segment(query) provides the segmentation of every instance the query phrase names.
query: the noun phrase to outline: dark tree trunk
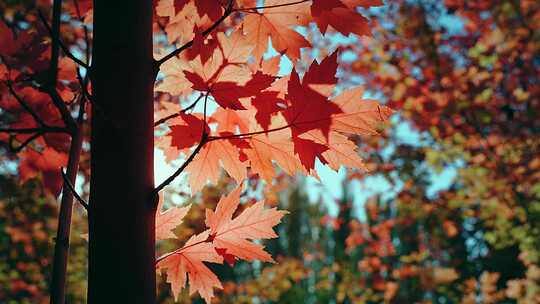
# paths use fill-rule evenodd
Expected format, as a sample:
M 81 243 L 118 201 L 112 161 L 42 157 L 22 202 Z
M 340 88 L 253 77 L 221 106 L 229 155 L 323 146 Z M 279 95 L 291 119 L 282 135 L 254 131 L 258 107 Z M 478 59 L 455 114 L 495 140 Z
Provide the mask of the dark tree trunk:
M 155 303 L 155 241 L 154 222 L 155 208 L 151 196 L 154 185 L 153 176 L 153 91 L 154 77 L 152 51 L 152 0 L 94 0 L 94 42 L 92 72 L 93 97 L 92 112 L 91 166 L 89 222 L 89 270 L 88 303 L 95 304 L 111 303 L 150 304 Z

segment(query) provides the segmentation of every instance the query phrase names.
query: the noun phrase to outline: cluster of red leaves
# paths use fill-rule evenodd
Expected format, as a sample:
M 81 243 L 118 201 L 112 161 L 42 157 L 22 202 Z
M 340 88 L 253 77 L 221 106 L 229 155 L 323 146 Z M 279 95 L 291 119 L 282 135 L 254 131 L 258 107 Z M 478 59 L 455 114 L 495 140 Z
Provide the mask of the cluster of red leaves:
M 316 159 L 335 170 L 342 166 L 365 170 L 356 145 L 348 136 L 378 136 L 378 126 L 391 115 L 392 110 L 372 100 L 364 100 L 362 88 L 346 90 L 335 96 L 339 49 L 319 62 L 313 61 L 301 78 L 296 68 L 301 61 L 301 49 L 312 47 L 306 37 L 297 32 L 294 28 L 315 23 L 324 35 L 329 27 L 343 34 L 369 35 L 368 21 L 355 10 L 359 6 L 366 7 L 382 5 L 380 1 L 333 0 L 329 1 L 264 1 L 263 6 L 256 7 L 256 1 L 220 1 L 222 6 L 214 5 L 210 6 L 204 1 L 184 1 L 162 0 L 157 2 L 156 12 L 159 28 L 165 32 L 168 42 L 178 44 L 192 43 L 190 48 L 176 56 L 162 55 L 161 77 L 155 89 L 168 98 L 162 98 L 158 123 L 163 132 L 155 139 L 169 161 L 184 156 L 189 160 L 185 169 L 192 193 L 196 193 L 208 182 L 217 183 L 221 167 L 240 185 L 247 177 L 248 171 L 271 184 L 276 175 L 275 164 L 288 175 L 309 174 L 317 176 L 315 165 Z M 221 283 L 202 262 L 220 263 L 237 259 L 271 261 L 271 257 L 259 246 L 244 240 L 275 237 L 271 229 L 275 222 L 263 233 L 264 225 L 259 225 L 256 230 L 241 230 L 238 235 L 228 233 L 230 227 L 245 220 L 249 223 L 268 216 L 279 219 L 282 213 L 263 211 L 262 202 L 250 207 L 231 222 L 231 218 L 238 203 L 239 189 L 218 204 L 216 212 L 208 211 L 206 223 L 208 230 L 189 239 L 184 246 L 159 260 L 158 269 L 165 269 L 175 295 L 186 285 L 186 273 L 190 279 L 190 293 L 197 291 L 209 302 L 213 294 L 212 287 L 221 287 Z M 293 71 L 288 75 L 281 74 L 280 63 L 285 55 L 293 64 Z M 189 105 L 183 109 L 175 103 L 166 102 L 174 98 L 188 99 Z M 278 55 L 273 57 L 264 56 L 270 51 L 269 41 Z M 213 27 L 219 29 L 208 34 L 206 30 Z M 221 16 L 233 15 L 224 21 Z M 184 209 L 174 209 L 179 213 L 184 213 Z M 165 47 L 161 54 L 168 53 Z
M 301 81 L 295 69 L 290 75 L 278 77 L 280 55 L 261 62 L 257 47 L 267 46 L 268 36 L 261 42 L 254 42 L 246 29 L 250 17 L 279 16 L 273 9 L 266 8 L 267 13 L 248 14 L 243 24 L 230 35 L 219 33 L 197 43 L 199 35 L 195 35 L 195 43 L 201 55 L 193 58 L 188 53 L 182 58 L 172 58 L 161 67 L 165 77 L 157 87 L 158 91 L 178 96 L 186 96 L 197 90 L 202 95 L 197 102 L 215 101 L 219 108 L 207 118 L 205 113 L 178 113 L 178 107 L 167 105 L 161 113 L 162 117 L 177 116 L 166 123 L 170 130 L 165 137 L 158 138 L 160 146 L 164 149 L 169 160 L 176 159 L 181 152 L 187 153 L 205 138 L 207 142 L 186 169 L 192 192 L 200 190 L 208 180 L 215 182 L 218 176 L 220 165 L 239 182 L 246 178 L 246 167 L 270 183 L 275 174 L 271 161 L 275 161 L 287 174 L 308 173 L 316 174 L 314 167 L 315 158 L 337 170 L 341 164 L 352 168 L 365 169 L 356 151 L 356 145 L 343 134 L 360 135 L 376 135 L 378 124 L 388 118 L 392 111 L 372 100 L 362 100 L 362 90 L 358 88 L 346 91 L 334 98 L 330 98 L 337 80 L 335 76 L 338 67 L 337 52 L 326 58 L 321 63 L 313 62 Z M 288 12 L 302 12 L 306 3 L 299 6 L 287 6 Z M 290 56 L 291 44 L 287 44 L 289 48 L 286 53 L 293 61 L 298 56 Z M 289 30 L 302 37 L 287 26 Z M 274 39 L 271 44 L 276 48 Z
M 74 100 L 79 88 L 77 80 L 77 65 L 67 57 L 60 58 L 58 62 L 56 85 L 47 87 L 42 84 L 48 83 L 51 51 L 51 38 L 46 28 L 33 11 L 22 15 L 25 19 L 8 26 L 4 21 L 0 21 L 0 99 L 0 106 L 3 124 L 0 128 L 0 143 L 5 143 L 14 152 L 18 152 L 20 179 L 24 182 L 34 177 L 41 176 L 46 190 L 55 196 L 59 194 L 62 182 L 59 168 L 66 165 L 69 140 L 62 117 L 54 101 L 62 103 L 68 109 L 74 105 Z M 70 30 L 62 32 L 73 40 L 82 38 L 82 31 Z M 78 15 L 74 3 L 70 3 L 65 6 L 72 14 L 72 18 L 76 19 Z M 37 8 L 44 14 L 48 8 L 44 5 Z M 26 7 L 21 3 L 19 9 L 24 12 Z M 16 26 L 23 23 L 27 25 L 23 27 Z M 25 129 L 29 132 L 18 132 Z M 11 13 L 7 9 L 6 14 Z
M 197 193 L 208 181 L 216 183 L 221 167 L 240 185 L 250 172 L 271 184 L 276 174 L 274 163 L 290 176 L 299 173 L 317 175 L 315 168 L 316 159 L 335 170 L 342 166 L 363 170 L 364 166 L 351 136 L 378 135 L 378 126 L 391 115 L 392 110 L 372 100 L 362 100 L 362 88 L 355 88 L 336 94 L 339 49 L 319 62 L 314 61 L 302 76 L 302 49 L 311 48 L 311 42 L 296 29 L 315 23 L 322 34 L 326 34 L 330 28 L 344 35 L 369 35 L 368 20 L 357 11 L 358 7 L 366 8 L 382 5 L 381 0 L 267 0 L 263 2 L 252 0 L 155 0 L 155 31 L 158 43 L 156 66 L 160 71 L 156 88 L 159 112 L 156 124 L 158 146 L 164 150 L 169 161 L 185 156 L 185 165 L 178 172 L 188 173 L 191 193 Z M 6 126 L 0 130 L 0 141 L 19 143 L 19 147 L 26 149 L 21 153 L 19 170 L 23 181 L 41 174 L 50 193 L 58 194 L 61 184 L 59 168 L 66 163 L 70 129 L 73 114 L 85 106 L 82 101 L 90 90 L 77 73 L 76 63 L 86 66 L 68 51 L 75 49 L 84 54 L 83 44 L 89 50 L 86 24 L 92 21 L 92 2 L 85 0 L 62 6 L 81 27 L 61 32 L 61 37 L 52 37 L 35 16 L 25 20 L 29 29 L 9 27 L 0 22 L 0 36 L 5 43 L 0 46 L 1 61 L 0 68 L 0 108 L 7 113 Z M 264 210 L 262 203 L 254 204 L 233 220 L 232 215 L 238 204 L 239 189 L 225 199 L 216 211 L 207 212 L 207 231 L 192 237 L 185 246 L 160 259 L 158 269 L 166 269 L 175 294 L 186 284 L 186 272 L 190 278 L 191 292 L 198 290 L 208 302 L 212 295 L 212 288 L 222 286 L 203 262 L 233 261 L 237 259 L 273 261 L 259 246 L 246 240 L 275 237 L 272 228 L 284 213 L 273 210 Z M 170 228 L 175 226 L 188 209 L 176 209 L 158 215 L 158 239 L 171 237 Z M 49 78 L 55 69 L 50 53 L 51 40 L 56 38 L 68 45 L 59 61 L 57 77 Z M 267 220 L 266 229 L 250 230 L 242 225 L 253 220 Z M 285 56 L 293 63 L 293 71 L 288 75 L 283 75 L 279 64 Z M 198 92 L 201 96 L 183 109 L 174 101 L 192 98 Z M 171 181 L 166 181 L 155 189 L 161 190 Z M 275 50 L 278 55 L 267 58 Z

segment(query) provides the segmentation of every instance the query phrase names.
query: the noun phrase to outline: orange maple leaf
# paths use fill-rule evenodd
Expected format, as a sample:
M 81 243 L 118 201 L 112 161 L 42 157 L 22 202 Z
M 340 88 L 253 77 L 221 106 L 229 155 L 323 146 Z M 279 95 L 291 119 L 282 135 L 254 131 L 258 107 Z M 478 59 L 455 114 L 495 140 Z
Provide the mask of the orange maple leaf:
M 357 135 L 377 135 L 379 134 L 376 127 L 382 122 L 387 120 L 394 111 L 388 107 L 384 106 L 373 100 L 362 100 L 363 89 L 359 87 L 345 91 L 333 100 L 341 109 L 342 113 L 333 114 L 331 117 L 332 122 L 331 123 L 330 130 Z
M 176 207 L 170 208 L 162 212 L 163 204 L 164 199 L 162 194 L 160 194 L 159 199 L 158 207 L 156 215 L 156 222 L 155 226 L 156 234 L 156 240 L 161 240 L 171 238 L 176 238 L 172 230 L 181 224 L 183 219 L 191 207 L 190 205 L 183 207 Z
M 308 2 L 295 5 L 283 7 L 266 9 L 262 12 L 250 14 L 244 18 L 243 29 L 251 44 L 255 45 L 253 52 L 256 61 L 259 61 L 268 49 L 268 39 L 272 38 L 272 45 L 275 50 L 280 53 L 285 53 L 292 61 L 296 61 L 300 56 L 300 49 L 306 47 L 312 46 L 305 38 L 293 29 L 296 26 L 304 26 L 308 24 L 311 19 L 309 4 Z M 266 0 L 264 6 L 270 6 L 283 4 L 283 1 L 277 0 Z
M 198 291 L 208 304 L 214 295 L 214 288 L 223 288 L 217 276 L 204 263 L 206 262 L 223 264 L 224 258 L 230 263 L 239 258 L 250 261 L 257 260 L 273 262 L 272 256 L 264 251 L 264 246 L 251 242 L 250 240 L 274 238 L 278 236 L 273 229 L 287 212 L 274 209 L 264 209 L 264 202 L 259 202 L 247 208 L 233 220 L 232 216 L 239 206 L 240 194 L 243 188 L 239 187 L 228 195 L 221 198 L 214 211 L 206 209 L 206 225 L 209 229 L 190 238 L 183 247 L 166 254 L 157 260 L 157 269 L 167 274 L 167 282 L 170 283 L 176 301 L 181 290 L 185 288 L 189 278 L 190 295 Z
M 209 238 L 209 230 L 191 237 L 182 248 L 169 254 L 158 262 L 157 266 L 160 271 L 166 270 L 167 276 L 167 282 L 171 284 L 172 291 L 176 301 L 181 290 L 186 287 L 187 278 L 189 274 L 190 296 L 197 291 L 205 300 L 209 304 L 211 299 L 214 295 L 213 288 L 223 288 L 217 276 L 202 262 L 222 263 L 223 259 L 216 251 L 213 243 L 207 241 Z
M 281 218 L 288 212 L 284 211 L 279 211 L 275 208 L 268 209 L 264 209 L 264 202 L 258 202 L 247 208 L 239 215 L 233 219 L 232 217 L 239 205 L 240 194 L 242 189 L 239 187 L 227 196 L 221 198 L 215 211 L 206 208 L 206 226 L 210 229 L 211 237 L 216 248 L 226 249 L 226 253 L 247 261 L 259 260 L 267 262 L 273 262 L 272 257 L 265 251 L 262 245 L 253 243 L 250 240 L 275 238 L 277 235 L 272 228 L 280 222 Z
M 272 162 L 274 159 L 278 166 L 282 168 L 286 173 L 292 176 L 298 173 L 308 174 L 302 165 L 299 160 L 294 154 L 294 145 L 291 139 L 291 134 L 290 129 L 284 129 L 282 130 L 253 136 L 249 139 L 250 149 L 245 149 L 244 152 L 250 161 L 252 171 L 268 182 L 271 183 L 276 174 Z
M 186 169 L 189 174 L 189 182 L 192 194 L 202 189 L 209 179 L 212 183 L 216 183 L 220 172 L 220 165 L 240 184 L 246 177 L 246 164 L 245 164 L 239 160 L 239 153 L 238 149 L 228 141 L 224 140 L 216 140 L 205 145 Z

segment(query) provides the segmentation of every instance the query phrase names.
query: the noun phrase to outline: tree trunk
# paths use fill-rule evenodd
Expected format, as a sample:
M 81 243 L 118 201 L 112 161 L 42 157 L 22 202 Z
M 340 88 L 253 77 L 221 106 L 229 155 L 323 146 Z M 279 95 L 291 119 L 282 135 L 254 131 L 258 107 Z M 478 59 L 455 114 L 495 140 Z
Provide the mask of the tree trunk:
M 95 304 L 110 303 L 155 304 L 155 205 L 150 196 L 154 187 L 153 174 L 153 91 L 154 77 L 152 51 L 152 0 L 94 0 L 94 45 L 91 77 L 93 87 L 89 227 L 89 268 L 88 303 Z

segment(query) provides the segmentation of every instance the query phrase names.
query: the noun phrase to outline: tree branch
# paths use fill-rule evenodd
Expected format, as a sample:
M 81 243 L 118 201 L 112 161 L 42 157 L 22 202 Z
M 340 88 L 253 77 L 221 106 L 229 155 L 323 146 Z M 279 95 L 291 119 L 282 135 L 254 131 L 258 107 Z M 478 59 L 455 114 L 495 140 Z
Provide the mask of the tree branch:
M 294 2 L 280 4 L 265 6 L 260 6 L 245 8 L 238 8 L 234 10 L 237 11 L 244 12 L 247 11 L 251 11 L 261 9 L 265 9 L 282 7 L 295 5 L 300 4 L 306 2 L 313 1 L 311 0 L 302 0 Z
M 26 102 L 17 94 L 13 88 L 11 81 L 7 81 L 6 84 L 7 87 L 10 92 L 15 98 L 18 102 L 34 119 L 40 126 L 45 127 L 47 126 L 44 122 Z
M 90 66 L 75 56 L 71 52 L 61 41 L 59 36 L 55 35 L 53 29 L 48 23 L 40 10 L 38 10 L 38 15 L 40 19 L 53 39 L 53 47 L 56 43 L 57 47 L 61 48 L 65 55 L 72 60 L 77 64 L 87 69 L 90 69 Z
M 55 88 L 47 85 L 38 88 L 49 95 L 53 103 L 60 113 L 63 120 L 70 132 L 75 132 L 76 128 L 77 128 L 76 123 L 62 98 L 59 94 Z
M 170 184 L 176 177 L 178 177 L 193 160 L 196 155 L 208 141 L 206 133 L 203 134 L 205 134 L 201 140 L 199 144 L 191 154 L 182 165 L 179 169 L 177 169 L 174 173 L 158 186 L 154 189 L 154 193 L 156 194 L 160 192 L 163 188 Z
M 154 123 L 154 127 L 158 126 L 173 118 L 177 117 L 181 114 L 180 113 L 184 113 L 188 111 L 189 110 L 193 109 L 196 105 L 202 98 L 205 94 L 200 94 L 198 98 L 192 103 L 189 106 L 184 109 L 183 109 L 178 113 L 172 114 L 161 119 L 160 119 Z
M 88 203 L 78 194 L 69 180 L 66 174 L 65 173 L 63 168 L 60 169 L 60 170 L 62 177 L 64 181 L 64 185 L 66 185 L 73 195 L 84 208 L 88 211 L 88 207 L 89 207 Z
M 185 50 L 193 45 L 194 41 L 195 40 L 191 40 L 180 47 L 171 52 L 159 60 L 155 61 L 155 66 L 156 70 L 159 70 L 160 66 L 165 62 L 171 58 L 178 55 Z M 225 10 L 224 14 L 213 24 L 209 28 L 202 32 L 202 36 L 205 37 L 215 29 L 229 16 L 235 11 L 233 8 L 233 2 L 234 1 L 230 0 L 228 6 Z
M 14 136 L 12 135 L 10 136 L 9 145 L 10 151 L 13 153 L 18 153 L 33 141 L 44 134 L 43 132 L 37 132 L 23 142 L 17 147 L 15 147 L 13 146 L 13 142 Z
M 203 147 L 208 141 L 208 135 L 204 126 L 206 126 L 206 108 L 207 104 L 208 94 L 205 94 L 204 115 L 204 119 L 205 123 L 202 131 L 201 140 L 191 154 L 181 166 L 179 169 L 178 169 L 169 177 L 158 186 L 154 190 L 153 192 L 155 196 L 165 187 L 168 185 L 185 170 L 186 167 L 192 162 L 194 158 Z
M 84 23 L 84 18 L 82 17 L 78 0 L 73 0 L 74 5 L 76 10 L 77 16 L 82 25 L 84 32 L 85 41 L 86 45 L 85 55 L 86 57 L 86 62 L 85 62 L 89 67 L 90 63 L 91 50 L 89 40 L 89 32 L 87 27 Z
M 52 268 L 52 277 L 50 286 L 51 304 L 61 304 L 65 303 L 65 291 L 66 275 L 70 234 L 73 201 L 74 193 L 67 187 L 65 181 L 64 184 L 62 194 L 56 239 L 62 241 L 55 244 Z M 67 178 L 72 185 L 75 184 L 79 165 L 83 139 L 83 135 L 82 118 L 79 124 L 75 123 L 74 129 L 70 130 L 72 135 L 66 172 Z M 79 112 L 80 118 L 84 110 L 84 106 Z
M 69 130 L 67 128 L 61 127 L 40 127 L 38 128 L 0 128 L 0 132 L 8 133 L 23 134 L 41 133 L 65 133 L 69 134 Z

